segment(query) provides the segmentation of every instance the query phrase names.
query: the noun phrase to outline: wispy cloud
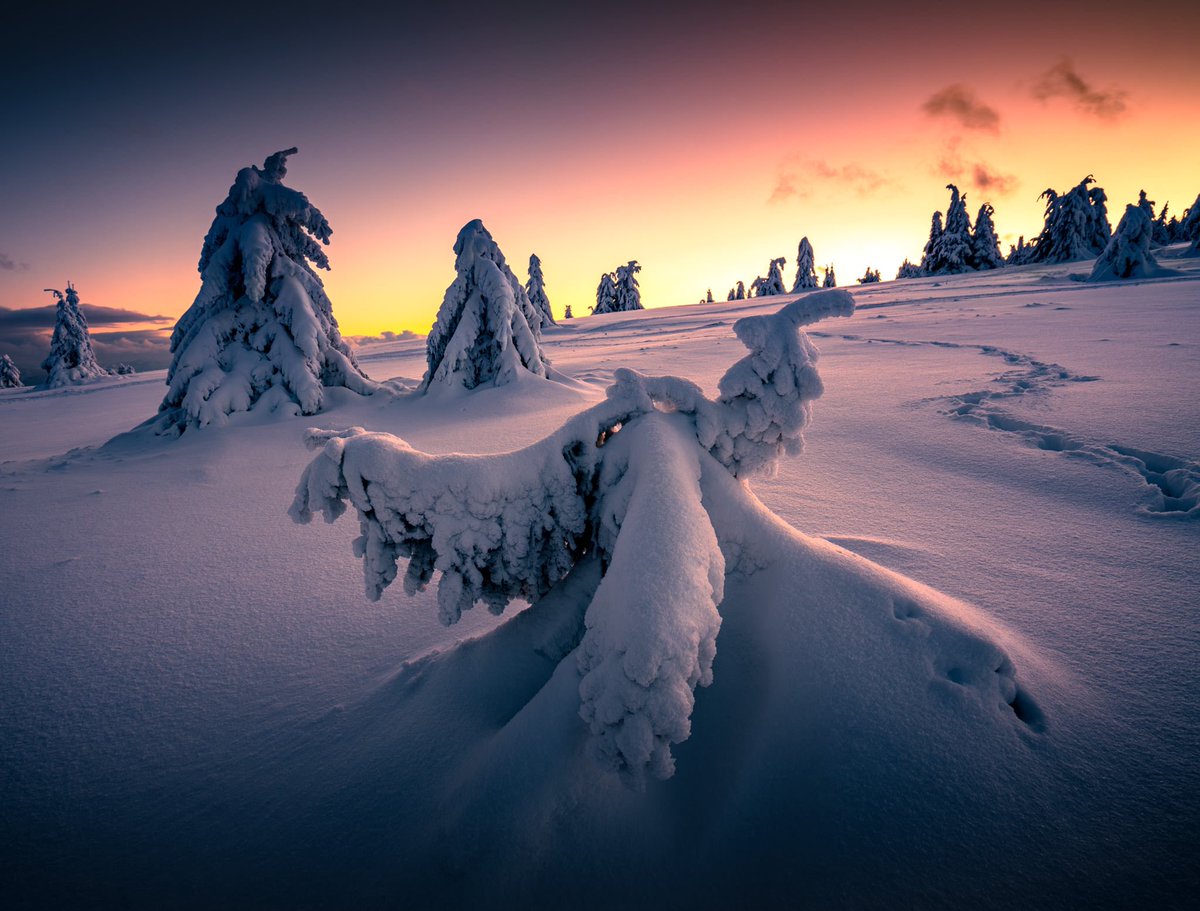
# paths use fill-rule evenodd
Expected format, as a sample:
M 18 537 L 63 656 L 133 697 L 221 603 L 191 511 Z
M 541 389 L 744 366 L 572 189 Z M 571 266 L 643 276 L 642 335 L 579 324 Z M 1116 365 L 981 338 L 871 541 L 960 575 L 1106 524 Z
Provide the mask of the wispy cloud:
M 1126 112 L 1128 92 L 1114 86 L 1103 91 L 1096 89 L 1080 75 L 1069 58 L 1063 58 L 1040 75 L 1031 90 L 1032 97 L 1042 101 L 1059 97 L 1066 98 L 1079 110 L 1089 115 L 1104 119 L 1115 119 Z
M 933 94 L 921 106 L 923 111 L 930 116 L 944 117 L 957 121 L 963 128 L 993 132 L 998 132 L 1001 117 L 996 110 L 979 99 L 973 89 L 957 82 Z
M 806 197 L 810 194 L 807 191 L 803 192 L 797 187 L 795 175 L 789 172 L 781 171 L 776 177 L 776 184 L 768 200 L 768 204 L 778 204 L 794 197 Z
M 836 182 L 838 191 L 848 189 L 860 196 L 867 196 L 891 183 L 890 177 L 857 164 L 832 165 L 822 160 L 802 160 L 791 159 L 777 171 L 775 185 L 768 199 L 768 204 L 777 204 L 793 198 L 808 199 L 823 184 Z
M 947 144 L 940 159 L 932 169 L 932 173 L 939 178 L 976 190 L 992 198 L 1008 195 L 1015 191 L 1019 183 L 1014 175 L 1001 173 L 985 162 L 971 156 L 972 160 L 968 160 L 963 154 L 961 140 L 955 139 Z
M 29 267 L 28 263 L 18 262 L 14 261 L 12 258 L 2 251 L 0 251 L 0 270 L 7 271 L 27 271 Z

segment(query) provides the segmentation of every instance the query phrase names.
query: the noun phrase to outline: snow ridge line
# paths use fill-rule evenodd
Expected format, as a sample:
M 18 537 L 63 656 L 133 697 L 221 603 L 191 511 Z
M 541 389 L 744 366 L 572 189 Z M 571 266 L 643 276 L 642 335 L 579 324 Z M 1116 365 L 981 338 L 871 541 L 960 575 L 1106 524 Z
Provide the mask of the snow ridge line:
M 1027 445 L 1043 450 L 1085 460 L 1098 466 L 1114 468 L 1135 479 L 1142 487 L 1138 511 L 1155 518 L 1200 519 L 1200 462 L 1120 444 L 1088 440 L 1061 429 L 1034 423 L 1017 417 L 999 406 L 1004 400 L 1032 394 L 1043 394 L 1066 383 L 1097 381 L 1099 377 L 1075 374 L 1060 365 L 1040 361 L 1030 356 L 989 345 L 873 338 L 851 335 L 833 335 L 810 332 L 812 336 L 916 347 L 927 346 L 976 350 L 985 355 L 1002 357 L 1006 363 L 1020 368 L 1002 373 L 993 380 L 1004 387 L 941 397 L 930 400 L 949 404 L 942 413 L 959 420 L 968 420 L 992 430 L 1015 434 Z

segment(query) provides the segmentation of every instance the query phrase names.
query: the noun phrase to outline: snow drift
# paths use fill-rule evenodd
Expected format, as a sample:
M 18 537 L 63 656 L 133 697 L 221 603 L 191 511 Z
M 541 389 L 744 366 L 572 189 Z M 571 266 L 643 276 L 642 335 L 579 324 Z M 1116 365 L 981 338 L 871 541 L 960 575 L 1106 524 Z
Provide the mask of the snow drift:
M 723 468 L 731 478 L 772 475 L 779 457 L 800 452 L 813 401 L 824 391 L 816 369 L 817 351 L 800 327 L 826 317 L 851 314 L 854 301 L 844 290 L 803 296 L 772 315 L 743 317 L 733 330 L 751 352 L 724 375 L 715 401 L 685 379 L 618 370 L 606 401 L 574 417 L 553 435 L 523 450 L 498 456 L 426 455 L 392 435 L 362 430 L 309 431 L 308 442 L 322 450 L 304 471 L 290 513 L 302 524 L 319 511 L 332 523 L 352 504 L 362 530 L 353 551 L 362 558 L 368 598 L 377 599 L 396 577 L 398 559 L 409 559 L 403 587 L 412 595 L 440 572 L 437 597 L 441 620 L 449 625 L 479 601 L 498 614 L 516 597 L 535 603 L 551 596 L 583 559 L 598 557 L 602 573 L 575 630 L 563 639 L 575 650 L 581 715 L 589 727 L 589 755 L 639 788 L 647 775 L 668 779 L 676 768 L 670 747 L 690 737 L 695 688 L 711 684 L 729 557 L 744 571 L 747 558 L 728 523 L 731 510 L 714 511 L 702 488 L 701 477 Z M 996 673 L 999 703 L 1017 705 L 1009 658 L 994 648 L 985 657 L 984 682 Z M 963 680 L 977 676 L 975 670 L 957 669 Z M 743 486 L 732 497 L 749 496 Z

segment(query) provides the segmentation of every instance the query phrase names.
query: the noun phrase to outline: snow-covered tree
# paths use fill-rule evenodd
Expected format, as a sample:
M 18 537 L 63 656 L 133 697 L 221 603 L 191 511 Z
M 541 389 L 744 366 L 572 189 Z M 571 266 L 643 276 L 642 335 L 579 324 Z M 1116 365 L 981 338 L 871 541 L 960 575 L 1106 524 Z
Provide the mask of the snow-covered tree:
M 828 289 L 837 287 L 837 281 L 834 266 L 831 264 L 823 268 L 823 274 L 822 287 Z
M 322 409 L 325 387 L 342 387 L 367 395 L 378 387 L 362 373 L 348 344 L 341 337 L 330 301 L 314 268 L 329 269 L 325 246 L 332 232 L 323 214 L 301 193 L 283 185 L 287 158 L 298 150 L 292 148 L 269 156 L 261 169 L 251 165 L 238 173 L 205 238 L 199 262 L 202 285 L 193 304 L 175 326 L 170 346 L 174 356 L 168 372 L 168 391 L 160 407 L 159 432 L 223 423 L 231 414 L 264 407 L 313 414 Z
M 913 264 L 906 258 L 899 268 L 896 276 L 896 280 L 903 279 L 924 277 L 925 273 L 920 266 Z
M 815 270 L 814 250 L 806 235 L 799 243 L 797 258 L 797 270 L 792 289 L 792 293 L 818 288 L 818 281 Z
M 708 288 L 706 296 L 705 303 L 713 303 L 714 300 L 711 288 Z
M 110 372 L 98 365 L 92 346 L 87 322 L 79 306 L 79 295 L 72 285 L 68 283 L 66 293 L 53 289 L 45 289 L 57 298 L 56 320 L 51 341 L 50 353 L 40 366 L 49 374 L 41 387 L 47 389 L 82 383 L 106 375 Z
M 935 211 L 932 216 L 929 236 L 925 246 L 919 267 L 923 275 L 930 275 L 930 266 L 934 261 L 936 251 L 944 230 L 941 211 Z
M 1081 183 L 1062 196 L 1050 187 L 1038 197 L 1046 200 L 1044 227 L 1033 245 L 1033 261 L 1043 263 L 1066 262 L 1090 258 L 1103 251 L 1111 234 L 1106 207 L 1107 197 L 1099 186 L 1088 189 L 1095 179 L 1089 174 Z
M 1153 239 L 1155 244 L 1165 246 L 1174 243 L 1178 222 L 1174 217 L 1168 222 L 1169 201 L 1163 207 L 1154 221 L 1153 228 Z
M 641 302 L 639 284 L 636 278 L 636 274 L 641 271 L 641 267 L 637 261 L 630 261 L 626 264 L 617 267 L 615 271 L 615 298 L 614 309 L 621 312 L 639 310 L 644 309 Z
M 751 283 L 748 292 L 748 297 L 761 297 L 766 286 L 766 279 L 761 276 L 757 276 Z
M 946 216 L 945 227 L 940 233 L 924 266 L 928 274 L 956 274 L 971 270 L 972 240 L 970 219 L 967 211 L 965 197 L 961 195 L 956 185 L 948 183 L 947 187 L 951 192 L 951 199 Z
M 579 711 L 590 733 L 588 752 L 601 767 L 617 772 L 632 787 L 674 774 L 672 746 L 689 738 L 695 688 L 712 682 L 726 564 L 701 483 L 770 475 L 781 457 L 800 453 L 813 402 L 823 392 L 815 348 L 800 328 L 817 320 L 853 312 L 851 295 L 841 291 L 804 296 L 774 314 L 738 319 L 733 330 L 750 352 L 723 375 L 715 401 L 688 380 L 618 369 L 604 401 L 575 416 L 549 437 L 520 451 L 491 456 L 427 455 L 399 438 L 358 428 L 308 432 L 308 446 L 319 450 L 302 475 L 290 513 L 301 524 L 319 512 L 331 523 L 353 506 L 362 532 L 353 549 L 362 558 L 367 597 L 376 601 L 399 574 L 398 560 L 407 559 L 403 588 L 410 594 L 423 590 L 439 572 L 436 601 L 441 622 L 451 625 L 478 602 L 499 614 L 513 598 L 552 604 L 557 596 L 582 605 L 546 642 L 544 654 L 553 661 L 571 660 L 578 677 Z M 455 490 L 471 491 L 470 497 L 446 495 Z
M 134 375 L 137 371 L 133 366 L 127 363 L 119 363 L 113 368 L 111 372 L 116 375 Z
M 471 389 L 484 385 L 504 386 L 527 373 L 546 378 L 549 366 L 540 346 L 540 317 L 522 285 L 511 270 L 493 237 L 478 218 L 461 228 L 454 245 L 456 277 L 446 292 L 427 342 L 427 369 L 420 388 L 425 391 L 438 386 Z
M 565 308 L 564 315 L 564 319 L 572 319 L 573 317 L 572 309 L 570 304 L 567 304 Z
M 742 281 L 738 280 L 735 287 L 730 292 L 729 300 L 744 300 L 747 296 L 745 287 Z
M 1160 272 L 1158 265 L 1150 250 L 1153 233 L 1153 223 L 1146 206 L 1141 204 L 1144 199 L 1144 192 L 1139 203 L 1127 205 L 1125 213 L 1105 249 L 1098 257 L 1088 281 L 1103 281 L 1150 277 Z
M 613 273 L 605 273 L 601 277 L 596 294 L 596 303 L 592 310 L 593 314 L 602 314 L 616 312 L 616 288 Z
M 1180 223 L 1179 230 L 1179 240 L 1192 242 L 1185 254 L 1186 256 L 1200 255 L 1200 194 L 1196 200 L 1189 209 L 1185 211 L 1184 216 Z
M 979 209 L 971 242 L 970 266 L 979 270 L 988 270 L 1002 267 L 1006 262 L 1001 254 L 993 220 L 994 208 L 985 202 Z
M 1025 265 L 1034 261 L 1035 251 L 1035 245 L 1032 243 L 1027 245 L 1023 236 L 1021 234 L 1016 245 L 1010 245 L 1010 249 L 1005 261 L 1007 265 Z
M 1137 206 L 1145 212 L 1148 218 L 1153 222 L 1156 216 L 1154 211 L 1155 201 L 1149 200 L 1144 189 L 1139 191 L 1139 196 Z
M 531 254 L 529 262 L 528 279 L 525 288 L 529 300 L 540 317 L 542 326 L 551 325 L 556 325 L 545 288 L 545 283 L 540 260 L 536 254 Z
M 773 260 L 769 263 L 768 274 L 759 292 L 759 296 L 774 296 L 787 293 L 782 274 L 782 270 L 786 263 L 786 258 L 781 257 Z
M 879 270 L 873 270 L 868 266 L 865 271 L 864 275 L 856 280 L 858 283 L 862 284 L 877 283 L 881 281 L 881 275 Z
M 19 371 L 15 364 L 7 354 L 0 356 L 0 388 L 12 388 L 19 387 L 24 385 Z

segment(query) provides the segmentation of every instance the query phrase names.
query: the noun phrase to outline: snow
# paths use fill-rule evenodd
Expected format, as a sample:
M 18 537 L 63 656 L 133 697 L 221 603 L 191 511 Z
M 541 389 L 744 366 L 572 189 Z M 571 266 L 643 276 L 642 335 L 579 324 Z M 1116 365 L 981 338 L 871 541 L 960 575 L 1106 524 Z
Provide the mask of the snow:
M 60 390 L 0 389 L 0 461 L 5 543 L 0 568 L 0 870 L 8 903 L 18 906 L 410 905 L 743 906 L 1181 906 L 1199 885 L 1192 846 L 1200 814 L 1197 553 L 1200 419 L 1194 397 L 1200 263 L 1175 246 L 1157 254 L 1177 275 L 1097 284 L 1072 281 L 1077 263 L 883 282 L 854 289 L 855 315 L 811 326 L 824 388 L 800 458 L 780 458 L 775 476 L 740 480 L 703 448 L 685 445 L 706 402 L 721 400 L 720 378 L 747 352 L 730 332 L 739 319 L 774 320 L 788 296 L 602 315 L 547 329 L 542 344 L 571 383 L 516 383 L 439 401 L 325 390 L 320 426 L 400 435 L 416 453 L 491 464 L 490 480 L 508 490 L 543 469 L 511 458 L 592 409 L 610 407 L 613 376 L 631 393 L 664 372 L 691 380 L 657 392 L 654 410 L 606 440 L 604 462 L 627 467 L 610 489 L 628 501 L 609 567 L 584 555 L 532 609 L 519 593 L 502 617 L 470 610 L 450 629 L 440 624 L 435 590 L 365 599 L 348 523 L 295 525 L 283 514 L 313 453 L 302 446 L 309 419 L 243 413 L 218 430 L 166 440 L 145 428 L 102 443 L 152 414 L 164 374 L 138 374 Z M 658 622 L 673 659 L 669 725 L 623 744 L 581 717 L 581 630 L 596 607 L 597 711 L 632 692 L 610 657 L 643 643 L 629 632 Z M 419 338 L 362 346 L 359 363 L 374 379 L 413 389 L 426 365 Z M 681 615 L 650 610 L 657 578 L 690 596 Z M 608 770 L 616 756 L 645 759 L 640 792 Z M 634 557 L 639 586 L 614 570 L 618 553 Z M 720 619 L 706 682 L 710 607 Z M 711 533 L 725 569 L 716 588 Z
M 57 298 L 56 321 L 51 341 L 51 351 L 41 366 L 48 376 L 39 388 L 50 389 L 93 382 L 99 378 L 107 376 L 109 372 L 100 366 L 94 354 L 86 319 L 81 310 L 77 290 L 69 283 L 65 292 L 47 288 Z

